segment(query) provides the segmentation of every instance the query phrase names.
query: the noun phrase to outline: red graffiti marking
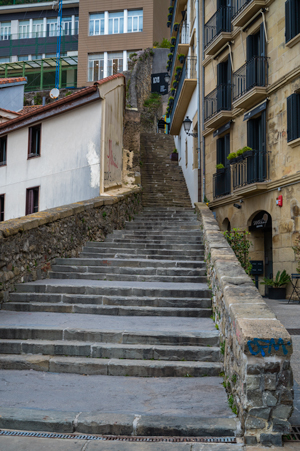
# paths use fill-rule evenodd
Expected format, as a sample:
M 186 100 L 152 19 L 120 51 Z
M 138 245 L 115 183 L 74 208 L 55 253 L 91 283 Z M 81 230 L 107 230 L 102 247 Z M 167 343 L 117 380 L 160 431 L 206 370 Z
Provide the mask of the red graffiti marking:
M 113 155 L 112 146 L 112 142 L 113 141 L 109 140 L 109 155 L 107 156 L 109 160 L 108 162 L 109 170 L 110 173 L 111 169 L 112 166 L 118 169 L 118 167 L 114 160 Z

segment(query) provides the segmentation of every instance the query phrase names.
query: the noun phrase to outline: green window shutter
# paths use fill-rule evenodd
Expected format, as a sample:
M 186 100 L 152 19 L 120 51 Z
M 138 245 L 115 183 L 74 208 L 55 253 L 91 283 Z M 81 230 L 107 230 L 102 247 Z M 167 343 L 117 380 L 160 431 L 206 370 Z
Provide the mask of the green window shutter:
M 300 113 L 300 95 L 298 94 L 291 94 L 287 99 L 287 141 L 289 142 L 299 138 L 300 133 L 300 129 L 299 120 L 298 118 Z

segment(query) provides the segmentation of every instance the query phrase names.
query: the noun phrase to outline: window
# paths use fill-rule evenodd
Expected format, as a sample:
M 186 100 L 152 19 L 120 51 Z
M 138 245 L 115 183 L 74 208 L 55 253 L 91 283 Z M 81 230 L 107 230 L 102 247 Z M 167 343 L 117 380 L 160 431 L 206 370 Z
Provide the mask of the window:
M 57 19 L 47 19 L 47 36 L 53 37 L 57 36 Z
M 24 38 L 29 38 L 29 21 L 19 21 L 19 36 L 21 39 Z
M 70 17 L 63 17 L 62 20 L 62 35 L 71 35 L 72 33 L 72 18 Z
M 4 221 L 4 209 L 5 199 L 5 195 L 3 194 L 4 195 L 0 195 L 0 222 Z
M 6 165 L 7 153 L 7 136 L 5 136 L 0 138 L 0 166 Z
M 285 3 L 285 26 L 286 30 L 285 34 L 286 38 L 286 42 L 290 41 L 292 39 L 297 35 L 300 33 L 300 1 L 298 0 L 287 0 Z
M 217 147 L 216 164 L 222 164 L 225 168 L 221 170 L 218 170 L 214 177 L 214 198 L 216 198 L 230 194 L 231 190 L 231 182 L 230 163 L 227 157 L 230 152 L 230 135 L 228 132 L 226 135 L 216 140 Z
M 27 215 L 38 212 L 39 210 L 39 187 L 33 187 L 35 188 L 30 188 L 26 190 L 26 215 Z
M 224 136 L 224 137 L 217 139 L 217 159 L 216 164 L 223 164 L 224 166 L 225 167 L 229 167 L 230 164 L 228 159 L 227 158 L 230 152 L 230 135 L 229 133 Z
M 29 58 L 28 55 L 26 56 L 20 56 L 18 57 L 18 61 L 28 61 Z
M 104 13 L 100 13 L 102 14 L 92 14 L 90 15 L 89 28 L 89 34 L 90 36 L 99 35 L 103 35 L 104 33 Z
M 118 73 L 123 71 L 123 53 L 111 53 L 109 54 L 108 55 L 108 67 L 107 74 L 108 76 L 117 74 Z
M 6 63 L 10 62 L 10 57 L 5 57 L 7 58 L 0 58 L 0 63 Z
M 228 56 L 227 61 L 217 64 L 217 111 L 226 110 L 231 110 L 231 63 L 230 56 Z
M 0 40 L 6 40 L 10 39 L 11 31 L 11 22 L 1 22 L 0 33 Z
M 143 10 L 136 10 L 132 11 L 128 11 L 128 32 L 142 32 L 143 30 Z
M 29 137 L 28 154 L 28 158 L 30 158 L 40 156 L 41 138 L 41 124 L 39 124 L 29 128 Z
M 109 25 L 108 33 L 111 34 L 119 34 L 124 32 L 124 12 L 122 11 L 123 12 L 109 13 L 109 21 L 108 25 Z
M 33 37 L 43 37 L 43 20 L 39 19 L 37 20 L 33 20 Z
M 258 33 L 248 36 L 246 41 L 247 45 L 247 52 L 246 75 L 246 89 L 247 91 L 256 86 L 267 86 L 267 69 L 266 46 L 264 25 L 263 22 L 260 26 L 260 29 Z
M 103 54 L 98 56 L 94 55 L 89 58 L 89 60 L 88 81 L 96 81 L 100 80 L 104 78 L 104 58 Z
M 289 142 L 294 140 L 300 137 L 300 126 L 299 122 L 300 108 L 300 94 L 293 94 L 287 98 L 287 141 Z

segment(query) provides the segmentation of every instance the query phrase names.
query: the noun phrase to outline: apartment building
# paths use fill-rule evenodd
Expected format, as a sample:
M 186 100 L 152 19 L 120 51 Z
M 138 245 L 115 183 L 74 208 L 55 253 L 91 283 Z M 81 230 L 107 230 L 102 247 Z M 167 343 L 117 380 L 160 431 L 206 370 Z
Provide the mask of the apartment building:
M 26 76 L 28 81 L 26 91 L 49 89 L 53 88 L 55 84 L 55 78 L 57 39 L 60 27 L 56 2 L 52 0 L 35 1 L 23 0 L 0 0 L 0 77 L 13 77 Z M 63 14 L 61 28 L 62 35 L 61 44 L 60 87 L 77 87 L 78 40 L 79 20 L 79 0 L 63 0 Z
M 300 36 L 298 3 L 293 0 L 235 0 L 229 4 L 220 0 L 214 1 L 204 0 L 204 56 L 202 62 L 204 69 L 204 127 L 203 132 L 205 151 L 205 194 L 222 230 L 237 228 L 249 231 L 251 241 L 250 256 L 261 277 L 271 277 L 285 268 L 289 274 L 296 272 L 295 256 L 292 247 L 300 231 L 300 157 L 300 127 L 299 123 L 300 105 Z M 265 286 L 259 285 L 260 291 L 264 294 Z
M 85 0 L 80 2 L 79 15 L 79 38 L 78 53 L 78 86 L 86 86 L 104 77 L 128 70 L 128 58 L 131 53 L 153 46 L 153 42 L 159 42 L 164 38 L 168 36 L 168 32 L 165 19 L 169 4 L 169 0 L 113 0 L 109 2 L 102 0 Z
M 198 202 L 199 198 L 199 191 L 201 187 L 200 172 L 198 160 L 199 156 L 199 145 L 198 140 L 199 136 L 198 123 L 199 92 L 197 83 L 198 65 L 197 52 L 198 38 L 198 17 L 199 13 L 198 8 L 199 2 L 194 0 L 176 0 L 171 2 L 169 9 L 168 24 L 170 28 L 171 42 L 171 46 L 167 68 L 170 73 L 170 98 L 167 117 L 168 116 L 170 120 L 170 134 L 174 135 L 175 145 L 178 151 L 179 159 L 179 163 L 182 168 L 192 202 Z M 191 122 L 191 131 L 186 134 L 183 122 L 187 115 Z

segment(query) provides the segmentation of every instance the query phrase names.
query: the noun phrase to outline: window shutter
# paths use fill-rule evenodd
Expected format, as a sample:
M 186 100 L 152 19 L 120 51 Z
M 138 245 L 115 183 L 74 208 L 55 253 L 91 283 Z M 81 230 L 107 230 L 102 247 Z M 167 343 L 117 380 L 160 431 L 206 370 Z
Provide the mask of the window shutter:
M 247 125 L 247 145 L 253 149 L 254 149 L 254 125 L 252 120 L 248 120 Z
M 230 133 L 229 133 L 224 136 L 224 165 L 225 167 L 230 165 L 230 163 L 227 157 L 229 155 L 230 151 Z
M 300 95 L 298 94 L 293 94 L 287 98 L 287 141 L 289 142 L 294 140 L 298 138 L 300 133 L 300 127 L 298 124 L 298 116 L 300 113 Z

